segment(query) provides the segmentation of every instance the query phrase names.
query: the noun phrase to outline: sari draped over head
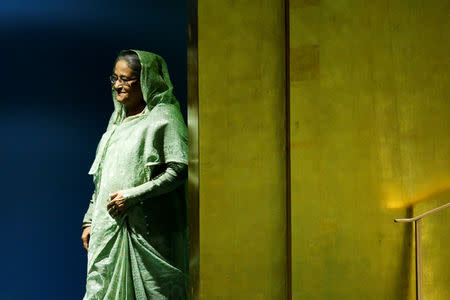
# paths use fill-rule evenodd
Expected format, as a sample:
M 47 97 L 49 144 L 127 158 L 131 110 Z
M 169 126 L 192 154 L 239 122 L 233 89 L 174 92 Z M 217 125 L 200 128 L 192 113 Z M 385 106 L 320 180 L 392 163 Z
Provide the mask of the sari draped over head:
M 84 220 L 91 222 L 91 235 L 89 243 L 87 278 L 85 300 L 96 299 L 187 299 L 188 273 L 188 247 L 186 213 L 185 183 L 166 194 L 143 199 L 131 206 L 122 217 L 112 218 L 105 207 L 111 199 L 109 195 L 121 190 L 126 194 L 127 189 L 139 186 L 149 181 L 164 170 L 164 166 L 170 162 L 188 164 L 187 130 L 177 101 L 173 94 L 173 87 L 170 80 L 166 63 L 160 56 L 149 52 L 133 50 L 138 55 L 141 64 L 140 83 L 146 107 L 143 113 L 125 118 L 125 108 L 116 98 L 116 90 L 112 89 L 114 109 L 107 128 L 98 145 L 95 159 L 88 173 L 94 177 L 95 191 Z

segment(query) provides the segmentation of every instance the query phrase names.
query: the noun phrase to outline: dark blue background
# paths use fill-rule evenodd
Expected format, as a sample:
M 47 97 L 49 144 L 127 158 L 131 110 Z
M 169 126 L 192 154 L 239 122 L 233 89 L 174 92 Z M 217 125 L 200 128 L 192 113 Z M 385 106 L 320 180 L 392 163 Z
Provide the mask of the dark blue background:
M 122 49 L 140 49 L 158 53 L 166 59 L 178 99 L 186 117 L 186 27 L 186 0 L 139 1 L 90 0 L 53 0 L 39 1 L 12 0 L 0 2 L 1 104 L 0 137 L 2 216 L 0 299 L 81 299 L 85 290 L 86 252 L 82 247 L 80 226 L 93 189 L 92 179 L 87 172 L 93 160 L 98 140 L 104 131 L 113 108 L 108 80 L 116 54 Z

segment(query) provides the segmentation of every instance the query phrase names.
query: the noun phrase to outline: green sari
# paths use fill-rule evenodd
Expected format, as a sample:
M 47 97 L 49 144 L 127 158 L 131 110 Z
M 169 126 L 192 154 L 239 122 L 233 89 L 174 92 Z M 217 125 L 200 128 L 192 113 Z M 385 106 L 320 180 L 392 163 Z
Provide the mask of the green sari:
M 148 52 L 132 50 L 138 54 L 141 64 L 140 81 L 144 99 L 147 104 L 146 108 L 142 114 L 125 118 L 125 108 L 116 99 L 115 89 L 112 90 L 115 109 L 110 119 L 108 127 L 99 143 L 94 162 L 89 172 L 94 178 L 95 190 L 91 203 L 83 221 L 91 224 L 91 235 L 89 243 L 87 278 L 85 300 L 96 299 L 187 299 L 188 273 L 188 240 L 187 235 L 185 183 L 165 194 L 144 198 L 133 195 L 135 190 L 152 180 L 170 162 L 188 164 L 187 139 L 187 129 L 180 111 L 178 103 L 172 92 L 173 88 L 168 73 L 166 64 L 160 56 Z M 111 200 L 109 195 L 120 190 L 124 191 L 125 199 L 129 199 L 132 205 L 121 218 L 112 218 L 107 211 L 106 204 Z

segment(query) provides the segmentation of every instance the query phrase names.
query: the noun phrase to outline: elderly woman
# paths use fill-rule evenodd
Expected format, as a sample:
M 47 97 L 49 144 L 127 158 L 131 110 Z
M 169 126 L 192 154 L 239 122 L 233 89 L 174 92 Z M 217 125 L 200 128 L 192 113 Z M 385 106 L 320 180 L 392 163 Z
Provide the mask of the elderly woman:
M 94 177 L 95 191 L 83 221 L 82 243 L 88 252 L 88 267 L 85 299 L 187 299 L 188 244 L 187 239 L 185 183 L 187 175 L 187 130 L 175 97 L 165 61 L 158 55 L 144 51 L 126 50 L 119 53 L 111 78 L 113 99 L 115 108 L 106 131 L 99 142 L 94 162 L 89 172 Z

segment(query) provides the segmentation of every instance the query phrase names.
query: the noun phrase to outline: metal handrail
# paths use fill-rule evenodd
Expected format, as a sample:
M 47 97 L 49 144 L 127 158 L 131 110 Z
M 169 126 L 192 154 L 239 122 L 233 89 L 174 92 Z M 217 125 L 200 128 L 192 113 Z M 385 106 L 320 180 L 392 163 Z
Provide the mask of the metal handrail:
M 423 300 L 423 280 L 422 276 L 423 274 L 422 253 L 421 232 L 421 228 L 422 218 L 428 215 L 433 214 L 450 206 L 450 202 L 446 204 L 426 212 L 422 214 L 412 218 L 400 219 L 395 219 L 394 222 L 403 223 L 407 223 L 414 222 L 415 226 L 415 249 L 416 279 L 416 300 Z
M 409 222 L 413 222 L 426 216 L 434 213 L 450 206 L 450 202 L 446 204 L 431 210 L 426 212 L 422 214 L 412 218 L 401 219 L 397 219 L 393 220 L 396 222 L 403 223 Z

